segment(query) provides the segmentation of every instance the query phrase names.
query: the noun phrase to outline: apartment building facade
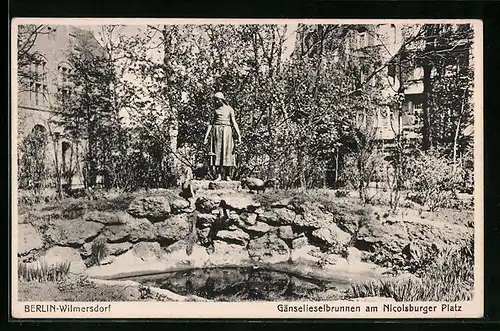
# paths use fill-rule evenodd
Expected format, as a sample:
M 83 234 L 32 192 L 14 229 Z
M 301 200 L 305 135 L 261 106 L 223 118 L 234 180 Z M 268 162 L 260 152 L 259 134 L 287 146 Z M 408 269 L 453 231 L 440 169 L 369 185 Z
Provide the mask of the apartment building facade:
M 34 55 L 35 62 L 18 69 L 24 73 L 17 83 L 17 107 L 13 112 L 17 125 L 17 137 L 18 185 L 20 189 L 26 189 L 54 187 L 56 176 L 61 175 L 61 185 L 83 186 L 82 161 L 81 152 L 85 146 L 85 142 L 78 142 L 69 137 L 59 123 L 62 100 L 72 95 L 72 87 L 69 76 L 73 69 L 68 59 L 71 52 L 82 48 L 88 51 L 104 56 L 105 52 L 91 32 L 72 26 L 49 26 L 43 27 L 43 33 L 38 34 L 30 50 Z M 75 147 L 80 145 L 80 151 Z
M 432 33 L 434 26 L 406 25 L 385 23 L 381 24 L 370 24 L 337 26 L 337 36 L 333 38 L 334 47 L 330 51 L 333 61 L 340 61 L 344 63 L 355 63 L 351 70 L 357 75 L 359 86 L 371 85 L 379 91 L 384 101 L 379 104 L 375 114 L 366 114 L 364 110 L 353 109 L 353 113 L 359 125 L 370 125 L 376 140 L 384 147 L 392 147 L 395 137 L 401 137 L 417 146 L 422 140 L 423 117 L 424 105 L 429 101 L 424 81 L 428 83 L 427 90 L 432 90 L 432 84 L 439 78 L 456 75 L 465 68 L 472 68 L 472 50 L 467 39 L 461 39 L 461 35 L 468 36 L 458 30 L 466 27 L 457 25 L 442 25 L 436 26 L 437 31 Z M 452 52 L 452 56 L 457 58 L 457 62 L 444 66 L 440 64 L 438 69 L 446 72 L 438 72 L 435 66 L 427 73 L 429 77 L 424 77 L 424 67 L 422 58 L 436 51 Z M 305 27 L 299 35 L 297 48 L 314 54 L 314 46 L 322 34 L 320 30 L 326 28 L 315 25 Z M 447 108 L 448 119 L 456 115 L 457 110 Z

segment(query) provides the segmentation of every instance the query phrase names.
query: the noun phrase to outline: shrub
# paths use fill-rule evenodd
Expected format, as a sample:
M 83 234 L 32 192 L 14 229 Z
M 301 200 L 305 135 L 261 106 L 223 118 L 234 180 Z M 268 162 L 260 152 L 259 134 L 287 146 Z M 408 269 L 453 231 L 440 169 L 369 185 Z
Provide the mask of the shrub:
M 62 210 L 61 215 L 64 219 L 76 219 L 83 216 L 87 210 L 87 205 L 83 203 L 81 202 L 83 201 L 74 201 L 76 202 L 71 202 L 67 207 Z
M 61 262 L 54 265 L 49 265 L 44 261 L 37 263 L 30 263 L 30 264 L 19 262 L 18 265 L 18 276 L 21 281 L 36 281 L 40 282 L 47 281 L 58 281 L 62 279 L 68 275 L 70 268 L 71 262 Z
M 58 281 L 57 288 L 61 291 L 72 291 L 76 289 L 89 288 L 95 288 L 98 286 L 86 275 L 81 274 L 79 275 L 72 275 L 64 278 Z
M 392 278 L 383 279 L 378 281 L 370 281 L 353 284 L 347 293 L 347 297 L 351 298 L 364 297 L 388 297 L 393 298 L 397 301 L 455 301 L 472 300 L 474 279 L 474 259 L 473 240 L 469 240 L 466 244 L 458 248 L 443 250 L 432 264 L 430 262 L 420 278 L 414 277 L 402 279 Z
M 100 264 L 100 263 L 104 258 L 108 256 L 109 252 L 108 246 L 105 238 L 100 237 L 93 241 L 93 242 L 91 246 L 91 257 L 90 259 L 92 264 Z
M 455 172 L 452 164 L 444 157 L 440 156 L 434 152 L 425 153 L 421 152 L 409 162 L 408 169 L 411 169 L 411 174 L 409 182 L 410 187 L 414 191 L 413 194 L 408 194 L 407 199 L 418 203 L 422 205 L 427 205 L 432 212 L 440 208 L 452 205 L 452 202 L 456 197 L 455 191 L 459 184 L 459 178 Z
M 342 197 L 348 197 L 350 193 L 348 192 L 350 191 L 344 190 L 339 190 L 335 191 L 335 197 L 341 198 Z

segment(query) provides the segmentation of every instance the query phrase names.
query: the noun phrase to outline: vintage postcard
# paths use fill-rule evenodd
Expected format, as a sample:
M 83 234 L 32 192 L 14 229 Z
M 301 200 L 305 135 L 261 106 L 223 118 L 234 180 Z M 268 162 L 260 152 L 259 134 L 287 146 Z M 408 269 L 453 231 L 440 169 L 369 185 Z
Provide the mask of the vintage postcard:
M 475 20 L 344 20 L 274 19 L 270 20 L 184 19 L 16 19 L 12 21 L 11 87 L 12 249 L 12 317 L 23 319 L 68 318 L 402 318 L 471 318 L 483 316 L 483 163 L 482 126 L 483 101 L 482 21 Z

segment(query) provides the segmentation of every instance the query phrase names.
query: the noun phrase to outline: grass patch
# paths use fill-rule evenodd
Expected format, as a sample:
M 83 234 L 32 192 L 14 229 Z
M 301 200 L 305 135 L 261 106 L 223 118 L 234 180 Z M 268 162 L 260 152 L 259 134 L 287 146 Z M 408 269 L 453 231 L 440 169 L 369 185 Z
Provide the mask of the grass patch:
M 94 210 L 105 212 L 111 212 L 122 211 L 127 210 L 132 200 L 137 196 L 133 194 L 129 193 L 125 194 L 119 196 L 112 199 L 108 199 L 100 198 L 96 200 L 87 200 L 87 205 L 89 209 Z
M 329 211 L 336 211 L 339 207 L 346 208 L 353 208 L 356 210 L 366 207 L 359 203 L 357 199 L 346 197 L 338 197 L 336 191 L 329 189 L 297 189 L 283 190 L 276 189 L 272 190 L 269 190 L 263 193 L 258 193 L 254 194 L 254 199 L 264 207 L 269 207 L 274 203 L 291 198 L 299 203 L 320 203 Z
M 61 262 L 54 265 L 49 265 L 44 261 L 37 263 L 30 263 L 30 264 L 19 262 L 18 265 L 18 276 L 21 281 L 36 281 L 40 282 L 51 281 L 58 281 L 62 279 L 68 275 L 71 266 L 71 262 Z
M 83 277 L 75 277 L 74 279 L 68 278 L 61 281 L 55 282 L 50 281 L 46 282 L 19 282 L 18 287 L 19 301 L 35 301 L 82 302 L 105 302 L 128 301 L 139 301 L 136 295 L 127 295 L 127 292 L 135 292 L 130 285 L 111 285 L 97 284 Z
M 109 252 L 108 246 L 105 238 L 100 237 L 98 238 L 92 242 L 91 249 L 91 255 L 90 259 L 92 264 L 95 265 L 95 264 L 99 265 L 102 260 L 106 257 L 108 256 Z
M 467 243 L 458 248 L 450 249 L 444 251 L 436 258 L 434 262 L 429 264 L 420 278 L 414 277 L 402 279 L 394 278 L 358 283 L 351 286 L 347 293 L 347 298 L 374 297 L 387 297 L 395 299 L 397 301 L 461 301 L 472 300 L 474 283 L 474 259 L 473 240 L 468 240 Z
M 256 193 L 253 195 L 256 202 L 258 202 L 264 207 L 271 207 L 272 204 L 278 202 L 282 200 L 296 198 L 294 197 L 299 197 L 303 194 L 303 190 L 287 190 L 274 189 L 259 193 Z

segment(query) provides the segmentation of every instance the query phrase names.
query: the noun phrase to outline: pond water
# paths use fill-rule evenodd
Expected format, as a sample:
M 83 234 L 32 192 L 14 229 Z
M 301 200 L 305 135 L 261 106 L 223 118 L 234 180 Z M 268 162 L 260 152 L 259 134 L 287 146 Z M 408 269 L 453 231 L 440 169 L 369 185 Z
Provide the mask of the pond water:
M 193 269 L 166 273 L 150 276 L 128 277 L 146 286 L 151 286 L 169 290 L 181 295 L 193 295 L 217 301 L 262 301 L 299 300 L 303 299 L 314 300 L 326 299 L 325 295 L 348 287 L 349 283 L 340 281 L 332 282 L 310 278 L 286 272 L 267 269 L 248 267 L 227 267 L 223 268 L 215 268 Z

